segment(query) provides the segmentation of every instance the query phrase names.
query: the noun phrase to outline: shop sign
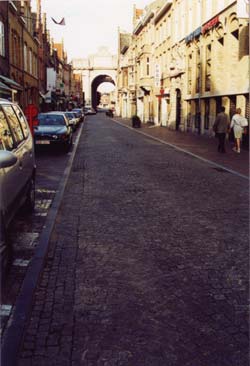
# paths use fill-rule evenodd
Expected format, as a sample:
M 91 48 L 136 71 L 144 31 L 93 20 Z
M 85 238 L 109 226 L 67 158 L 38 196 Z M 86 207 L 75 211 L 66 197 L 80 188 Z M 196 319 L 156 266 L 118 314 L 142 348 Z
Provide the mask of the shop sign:
M 198 27 L 198 28 L 187 36 L 185 38 L 185 42 L 188 43 L 190 42 L 201 34 L 201 32 L 202 28 L 200 27 Z
M 220 22 L 219 17 L 220 16 L 217 16 L 215 17 L 205 24 L 202 28 L 202 34 L 203 34 L 207 31 L 211 29 L 215 26 Z
M 155 74 L 154 79 L 155 83 L 155 87 L 160 87 L 161 83 L 161 71 L 160 66 L 159 64 L 155 64 Z
M 32 104 L 28 104 L 25 109 L 24 112 L 25 115 L 28 121 L 29 125 L 32 135 L 34 134 L 34 125 L 35 127 L 38 123 L 37 117 L 38 113 L 38 109 L 36 105 Z
M 249 19 L 250 13 L 250 1 L 248 0 L 237 0 L 237 17 L 240 18 L 244 18 Z

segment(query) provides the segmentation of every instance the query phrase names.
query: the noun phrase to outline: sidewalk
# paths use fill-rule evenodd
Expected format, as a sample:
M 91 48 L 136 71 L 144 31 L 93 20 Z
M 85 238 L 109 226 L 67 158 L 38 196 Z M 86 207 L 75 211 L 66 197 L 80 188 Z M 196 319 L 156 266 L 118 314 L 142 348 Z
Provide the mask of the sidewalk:
M 217 152 L 218 143 L 216 138 L 203 135 L 195 135 L 194 133 L 171 130 L 164 127 L 147 124 L 142 124 L 140 129 L 136 129 L 137 131 L 142 132 L 148 135 L 161 140 L 172 145 L 208 160 L 209 160 L 228 169 L 236 171 L 238 173 L 249 177 L 249 151 L 242 149 L 240 154 L 235 153 L 232 149 L 232 145 L 227 139 L 226 144 L 226 153 L 222 154 Z M 126 126 L 132 127 L 130 119 L 125 119 L 118 117 L 113 118 Z

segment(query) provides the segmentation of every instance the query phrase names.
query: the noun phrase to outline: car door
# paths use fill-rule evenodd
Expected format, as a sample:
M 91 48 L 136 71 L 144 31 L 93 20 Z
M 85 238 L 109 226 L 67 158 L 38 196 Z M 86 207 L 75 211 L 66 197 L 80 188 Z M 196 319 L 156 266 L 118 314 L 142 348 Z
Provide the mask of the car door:
M 33 143 L 33 138 L 27 121 L 21 109 L 17 105 L 13 105 L 13 108 L 21 126 L 23 133 L 24 137 L 24 141 L 20 147 L 22 148 L 22 156 L 23 168 L 25 176 L 25 178 L 26 184 L 30 179 L 34 171 L 35 161 Z
M 0 185 L 1 189 L 0 194 L 0 205 L 1 215 L 3 215 L 6 225 L 10 220 L 16 211 L 18 207 L 19 184 L 20 172 L 19 163 L 17 160 L 16 164 L 10 167 L 0 169 Z M 0 149 L 9 151 L 15 153 L 15 141 L 5 115 L 1 107 L 0 108 Z

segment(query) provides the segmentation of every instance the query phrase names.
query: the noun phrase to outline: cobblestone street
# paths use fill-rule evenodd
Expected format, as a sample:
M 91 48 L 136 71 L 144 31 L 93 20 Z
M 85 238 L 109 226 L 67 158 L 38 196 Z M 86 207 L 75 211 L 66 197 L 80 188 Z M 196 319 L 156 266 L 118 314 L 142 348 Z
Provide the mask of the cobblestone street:
M 248 289 L 249 264 L 248 209 L 248 180 L 225 171 L 216 169 L 208 164 L 117 124 L 107 118 L 101 113 L 86 119 L 67 186 L 52 235 L 44 269 L 35 293 L 32 309 L 26 328 L 18 359 L 18 366 L 212 366 L 248 366 Z

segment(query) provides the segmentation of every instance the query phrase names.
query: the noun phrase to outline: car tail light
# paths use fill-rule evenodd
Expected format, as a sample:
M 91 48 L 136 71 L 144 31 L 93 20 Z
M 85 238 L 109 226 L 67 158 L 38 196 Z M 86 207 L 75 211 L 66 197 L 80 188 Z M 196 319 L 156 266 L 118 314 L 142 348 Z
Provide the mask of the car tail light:
M 68 139 L 68 134 L 62 134 L 61 137 L 61 139 L 66 140 Z

